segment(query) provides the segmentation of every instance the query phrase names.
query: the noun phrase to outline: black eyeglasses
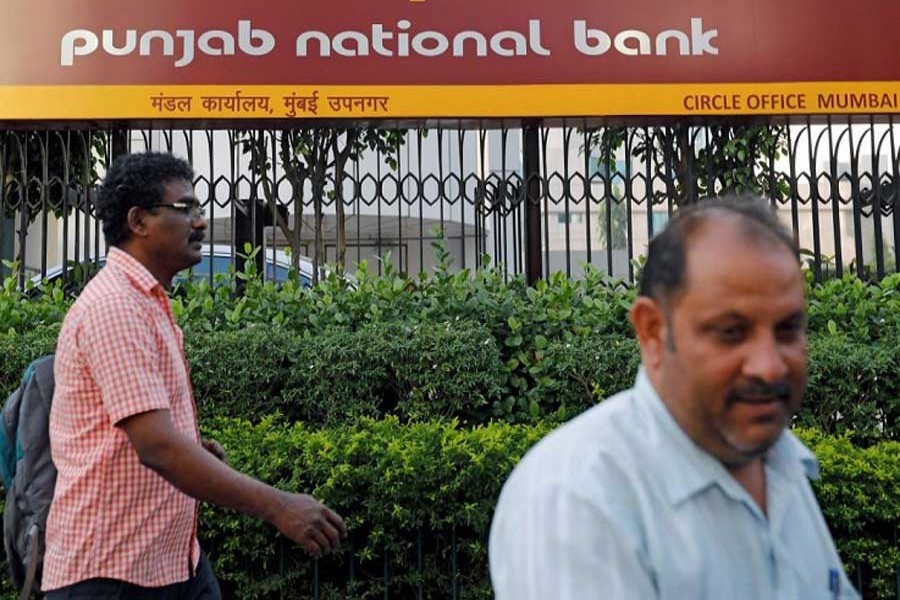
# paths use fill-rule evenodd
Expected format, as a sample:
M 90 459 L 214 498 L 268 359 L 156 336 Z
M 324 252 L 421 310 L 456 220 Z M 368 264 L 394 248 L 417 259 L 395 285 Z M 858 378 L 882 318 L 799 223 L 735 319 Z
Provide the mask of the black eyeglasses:
M 149 209 L 158 208 L 167 208 L 178 211 L 180 213 L 193 219 L 200 218 L 205 216 L 205 211 L 199 202 L 191 201 L 177 201 L 179 202 L 167 203 L 157 203 L 144 207 Z

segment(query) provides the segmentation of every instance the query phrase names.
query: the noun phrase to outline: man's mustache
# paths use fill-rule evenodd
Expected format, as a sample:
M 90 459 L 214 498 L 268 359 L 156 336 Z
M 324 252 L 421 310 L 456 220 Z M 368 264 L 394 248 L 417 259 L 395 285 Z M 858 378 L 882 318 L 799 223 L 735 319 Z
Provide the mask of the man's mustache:
M 189 237 L 189 242 L 201 242 L 205 239 L 205 234 L 202 232 L 194 232 L 196 233 L 192 233 Z
M 784 381 L 780 381 L 769 383 L 762 381 L 754 381 L 749 384 L 740 388 L 734 390 L 729 393 L 726 400 L 729 405 L 739 402 L 749 402 L 758 401 L 762 398 L 773 398 L 781 402 L 785 403 L 789 401 L 791 393 L 791 389 L 788 383 Z

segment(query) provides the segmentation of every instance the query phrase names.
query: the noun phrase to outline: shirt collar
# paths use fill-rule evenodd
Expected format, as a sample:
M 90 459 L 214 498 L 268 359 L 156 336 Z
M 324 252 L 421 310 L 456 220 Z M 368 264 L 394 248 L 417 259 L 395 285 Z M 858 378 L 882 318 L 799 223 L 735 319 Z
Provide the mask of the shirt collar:
M 717 485 L 728 495 L 737 500 L 745 498 L 746 493 L 718 460 L 697 445 L 678 424 L 658 394 L 641 366 L 636 379 L 634 390 L 636 399 L 646 407 L 655 424 L 661 451 L 667 454 L 659 463 L 665 466 L 660 472 L 671 502 L 676 505 L 713 485 Z M 793 479 L 804 478 L 817 479 L 819 474 L 818 464 L 812 452 L 789 431 L 785 431 L 765 456 L 767 468 Z
M 141 262 L 126 252 L 116 247 L 110 247 L 107 254 L 106 264 L 123 273 L 132 283 L 137 288 L 148 295 L 158 287 L 158 291 L 163 291 L 160 283 Z

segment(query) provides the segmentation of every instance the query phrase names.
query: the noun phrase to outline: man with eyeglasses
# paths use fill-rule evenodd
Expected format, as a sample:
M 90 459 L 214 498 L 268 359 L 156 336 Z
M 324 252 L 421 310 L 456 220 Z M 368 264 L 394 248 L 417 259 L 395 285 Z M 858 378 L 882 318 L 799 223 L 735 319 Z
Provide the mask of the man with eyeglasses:
M 174 320 L 165 290 L 176 273 L 199 262 L 207 224 L 192 185 L 194 174 L 189 164 L 169 154 L 146 153 L 124 156 L 110 167 L 96 206 L 109 250 L 106 265 L 90 282 L 67 314 L 60 334 L 54 368 L 55 392 L 50 417 L 51 453 L 59 474 L 48 519 L 42 584 L 49 600 L 74 599 L 219 600 L 220 589 L 196 538 L 198 501 L 210 502 L 265 519 L 315 557 L 333 551 L 347 532 L 341 518 L 309 495 L 285 493 L 229 468 L 221 445 L 200 438 L 181 331 Z

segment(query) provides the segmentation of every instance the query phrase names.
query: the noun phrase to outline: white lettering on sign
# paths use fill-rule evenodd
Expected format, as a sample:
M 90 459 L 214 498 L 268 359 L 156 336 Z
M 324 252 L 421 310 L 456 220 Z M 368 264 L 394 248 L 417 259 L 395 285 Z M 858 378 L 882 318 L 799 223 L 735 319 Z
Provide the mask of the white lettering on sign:
M 489 52 L 496 56 L 507 57 L 534 55 L 549 56 L 550 52 L 544 45 L 542 39 L 541 24 L 540 20 L 529 20 L 527 31 L 503 30 L 491 35 L 472 30 L 464 30 L 451 35 L 432 30 L 414 31 L 412 21 L 404 19 L 397 22 L 394 30 L 389 29 L 382 23 L 374 23 L 368 32 L 352 30 L 339 32 L 332 36 L 317 30 L 304 31 L 297 36 L 295 44 L 296 55 L 303 58 L 314 54 L 324 58 L 334 55 L 349 57 L 368 56 L 374 54 L 387 57 L 408 57 L 414 55 L 426 57 L 435 57 L 447 54 L 456 57 L 462 57 L 471 53 L 478 57 L 488 56 Z
M 692 18 L 690 34 L 680 30 L 671 29 L 662 31 L 655 36 L 655 44 L 651 40 L 651 35 L 643 31 L 634 29 L 624 30 L 613 36 L 600 29 L 588 28 L 586 20 L 574 20 L 574 41 L 576 49 L 584 55 L 597 56 L 605 54 L 613 48 L 622 55 L 630 56 L 655 55 L 666 56 L 674 48 L 679 55 L 686 56 L 718 55 L 718 49 L 712 43 L 718 36 L 718 29 L 705 30 L 702 18 Z
M 261 56 L 270 53 L 275 47 L 275 37 L 264 29 L 254 29 L 250 20 L 240 20 L 237 29 L 237 40 L 229 31 L 215 30 L 203 32 L 198 36 L 194 30 L 177 30 L 173 33 L 162 30 L 149 30 L 139 36 L 136 30 L 129 29 L 124 32 L 124 40 L 121 46 L 116 45 L 116 33 L 112 30 L 103 30 L 100 35 L 90 30 L 78 29 L 67 32 L 61 39 L 60 66 L 73 66 L 76 58 L 90 55 L 100 50 L 112 56 L 126 56 L 138 51 L 140 56 L 150 56 L 155 53 L 174 57 L 178 48 L 178 58 L 175 62 L 175 67 L 184 67 L 192 63 L 197 51 L 208 56 L 232 56 L 239 52 L 252 56 Z
M 296 57 L 363 57 L 375 55 L 385 57 L 493 56 L 500 57 L 551 56 L 542 38 L 542 21 L 535 19 L 528 20 L 526 27 L 489 32 L 466 30 L 449 33 L 432 30 L 417 30 L 409 19 L 401 19 L 392 27 L 375 22 L 366 30 L 344 30 L 332 34 L 317 30 L 302 31 L 293 39 Z M 157 29 L 141 32 L 131 28 L 123 31 L 75 29 L 63 34 L 60 45 L 60 66 L 74 66 L 76 59 L 98 53 L 119 57 L 136 54 L 141 57 L 158 56 L 173 57 L 175 66 L 179 68 L 192 64 L 198 54 L 214 57 L 224 57 L 237 55 L 262 56 L 274 51 L 276 44 L 275 36 L 265 29 L 253 27 L 250 20 L 239 20 L 236 32 L 219 29 L 204 31 L 185 29 L 170 31 Z M 574 47 L 580 54 L 599 57 L 612 51 L 627 57 L 676 55 L 687 56 L 719 55 L 714 42 L 719 34 L 718 29 L 705 29 L 702 18 L 690 18 L 690 31 L 668 29 L 653 33 L 633 28 L 611 33 L 588 25 L 586 20 L 573 21 Z

